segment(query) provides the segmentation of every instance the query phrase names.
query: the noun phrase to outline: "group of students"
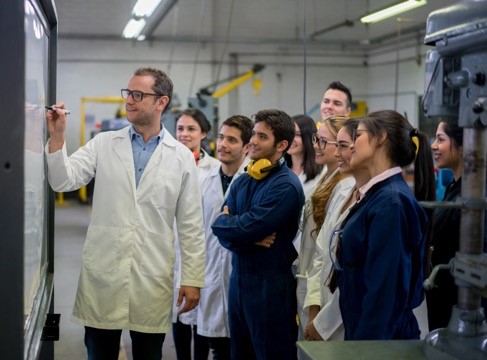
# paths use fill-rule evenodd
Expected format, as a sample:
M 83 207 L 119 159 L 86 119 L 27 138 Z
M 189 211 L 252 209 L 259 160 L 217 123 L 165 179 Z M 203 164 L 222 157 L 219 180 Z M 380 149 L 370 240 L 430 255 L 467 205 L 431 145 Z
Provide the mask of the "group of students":
M 50 139 L 46 147 L 50 185 L 57 191 L 70 191 L 87 183 L 96 175 L 92 217 L 83 254 L 83 264 L 72 319 L 85 327 L 85 341 L 89 359 L 117 359 L 121 329 L 131 330 L 133 358 L 160 359 L 165 333 L 172 327 L 178 359 L 191 359 L 190 343 L 193 336 L 194 359 L 207 358 L 211 348 L 214 359 L 296 359 L 296 340 L 419 339 L 420 331 L 413 311 L 424 299 L 422 283 L 431 266 L 452 258 L 458 247 L 459 210 L 440 210 L 436 217 L 419 206 L 418 200 L 434 200 L 435 188 L 432 148 L 438 167 L 452 168 L 456 179 L 447 189 L 444 199 L 453 200 L 460 195 L 462 142 L 458 126 L 443 121 L 438 127 L 435 141 L 431 147 L 427 136 L 413 127 L 401 114 L 391 110 L 376 111 L 359 118 L 349 118 L 352 100 L 350 90 L 339 82 L 332 82 L 324 93 L 319 127 L 306 115 L 291 117 L 281 110 L 261 110 L 252 119 L 238 114 L 225 120 L 218 130 L 215 159 L 202 149 L 201 143 L 212 127 L 202 113 L 194 109 L 185 110 L 176 122 L 176 141 L 161 124 L 160 117 L 172 98 L 172 82 L 161 70 L 143 67 L 135 72 L 121 95 L 126 99 L 127 119 L 133 124 L 126 129 L 98 135 L 68 158 L 64 138 L 66 119 L 61 102 L 46 115 Z M 446 274 L 427 299 L 430 329 L 446 326 L 456 295 L 451 275 Z M 403 179 L 402 168 L 415 163 L 414 193 Z

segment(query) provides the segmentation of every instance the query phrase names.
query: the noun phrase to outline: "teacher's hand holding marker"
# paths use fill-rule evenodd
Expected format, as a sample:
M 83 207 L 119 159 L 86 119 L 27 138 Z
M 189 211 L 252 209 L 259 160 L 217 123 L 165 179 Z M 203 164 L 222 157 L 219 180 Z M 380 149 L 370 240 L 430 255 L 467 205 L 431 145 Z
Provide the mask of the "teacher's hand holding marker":
M 67 119 L 66 114 L 70 114 L 69 110 L 66 110 L 63 102 L 49 106 L 45 106 L 48 110 L 46 115 L 47 127 L 50 135 L 49 144 L 49 152 L 51 153 L 59 150 L 63 147 L 65 139 L 65 132 Z
M 58 110 L 58 108 L 57 107 L 53 105 L 54 106 L 45 106 L 45 108 L 49 110 L 54 111 Z M 70 114 L 70 110 L 64 109 L 59 109 L 63 111 L 64 111 L 65 114 Z

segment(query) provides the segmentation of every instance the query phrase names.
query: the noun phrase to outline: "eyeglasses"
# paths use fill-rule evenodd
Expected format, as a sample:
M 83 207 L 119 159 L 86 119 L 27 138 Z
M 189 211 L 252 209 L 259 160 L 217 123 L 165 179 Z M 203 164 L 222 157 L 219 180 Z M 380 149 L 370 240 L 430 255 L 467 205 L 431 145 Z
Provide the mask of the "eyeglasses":
M 316 136 L 314 133 L 312 136 L 312 143 L 317 145 L 320 150 L 325 150 L 327 144 L 331 144 L 337 146 L 338 143 L 336 142 L 330 141 L 324 138 Z
M 159 97 L 164 95 L 162 95 L 153 93 L 148 93 L 137 91 L 132 91 L 128 89 L 121 89 L 121 95 L 123 99 L 126 99 L 131 95 L 134 101 L 139 102 L 143 100 L 144 96 L 148 95 L 151 96 L 155 96 Z
M 329 245 L 329 256 L 331 260 L 333 268 L 337 271 L 341 271 L 344 269 L 339 265 L 337 255 L 337 249 L 341 241 L 343 232 L 343 229 L 338 229 L 333 231 L 332 235 L 330 236 Z

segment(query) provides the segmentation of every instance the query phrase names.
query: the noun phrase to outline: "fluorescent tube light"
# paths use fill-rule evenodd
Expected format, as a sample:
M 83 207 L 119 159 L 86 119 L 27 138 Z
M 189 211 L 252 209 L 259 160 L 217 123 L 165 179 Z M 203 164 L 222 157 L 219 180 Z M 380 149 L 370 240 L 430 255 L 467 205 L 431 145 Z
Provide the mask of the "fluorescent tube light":
M 383 9 L 377 11 L 361 18 L 360 21 L 363 23 L 374 23 L 390 17 L 410 10 L 417 7 L 427 4 L 427 0 L 409 0 L 403 1 L 395 4 Z
M 151 37 L 154 31 L 178 0 L 138 0 L 132 11 L 132 19 L 127 24 L 123 32 L 122 37 L 127 38 L 132 38 L 141 41 L 145 40 Z
M 138 37 L 144 27 L 146 23 L 147 22 L 143 19 L 136 20 L 134 19 L 130 19 L 125 28 L 122 35 L 125 38 L 134 38 Z
M 160 4 L 161 0 L 138 0 L 134 7 L 132 12 L 135 16 L 136 17 L 150 17 L 159 4 Z

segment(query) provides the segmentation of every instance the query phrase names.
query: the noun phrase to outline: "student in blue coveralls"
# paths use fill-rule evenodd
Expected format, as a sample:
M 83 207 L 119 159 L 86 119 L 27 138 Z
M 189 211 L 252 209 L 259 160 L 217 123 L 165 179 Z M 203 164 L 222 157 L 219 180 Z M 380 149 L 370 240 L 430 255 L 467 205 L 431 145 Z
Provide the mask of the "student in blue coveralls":
M 284 156 L 294 138 L 294 123 L 286 113 L 278 110 L 262 110 L 255 115 L 255 123 L 250 144 L 248 173 L 240 176 L 231 187 L 221 215 L 217 217 L 211 228 L 223 247 L 232 251 L 232 269 L 229 288 L 229 320 L 231 339 L 231 359 L 296 359 L 296 341 L 297 336 L 295 282 L 291 268 L 293 262 L 297 254 L 292 242 L 297 232 L 300 212 L 304 202 L 304 194 L 298 177 L 287 167 Z
M 425 250 L 429 234 L 428 218 L 402 176 L 401 168 L 415 161 L 415 192 L 418 200 L 424 200 L 434 193 L 434 178 L 431 149 L 426 135 L 413 128 L 403 116 L 391 109 L 371 113 L 361 119 L 355 134 L 351 164 L 355 169 L 362 168 L 369 171 L 370 181 L 359 189 L 359 199 L 342 225 L 343 232 L 339 231 L 332 236 L 330 248 L 334 248 L 337 240 L 338 244 L 337 257 L 334 261 L 340 293 L 340 307 L 345 329 L 345 340 L 386 339 L 419 339 L 420 331 L 413 310 L 421 304 L 424 296 L 422 285 L 424 278 Z

